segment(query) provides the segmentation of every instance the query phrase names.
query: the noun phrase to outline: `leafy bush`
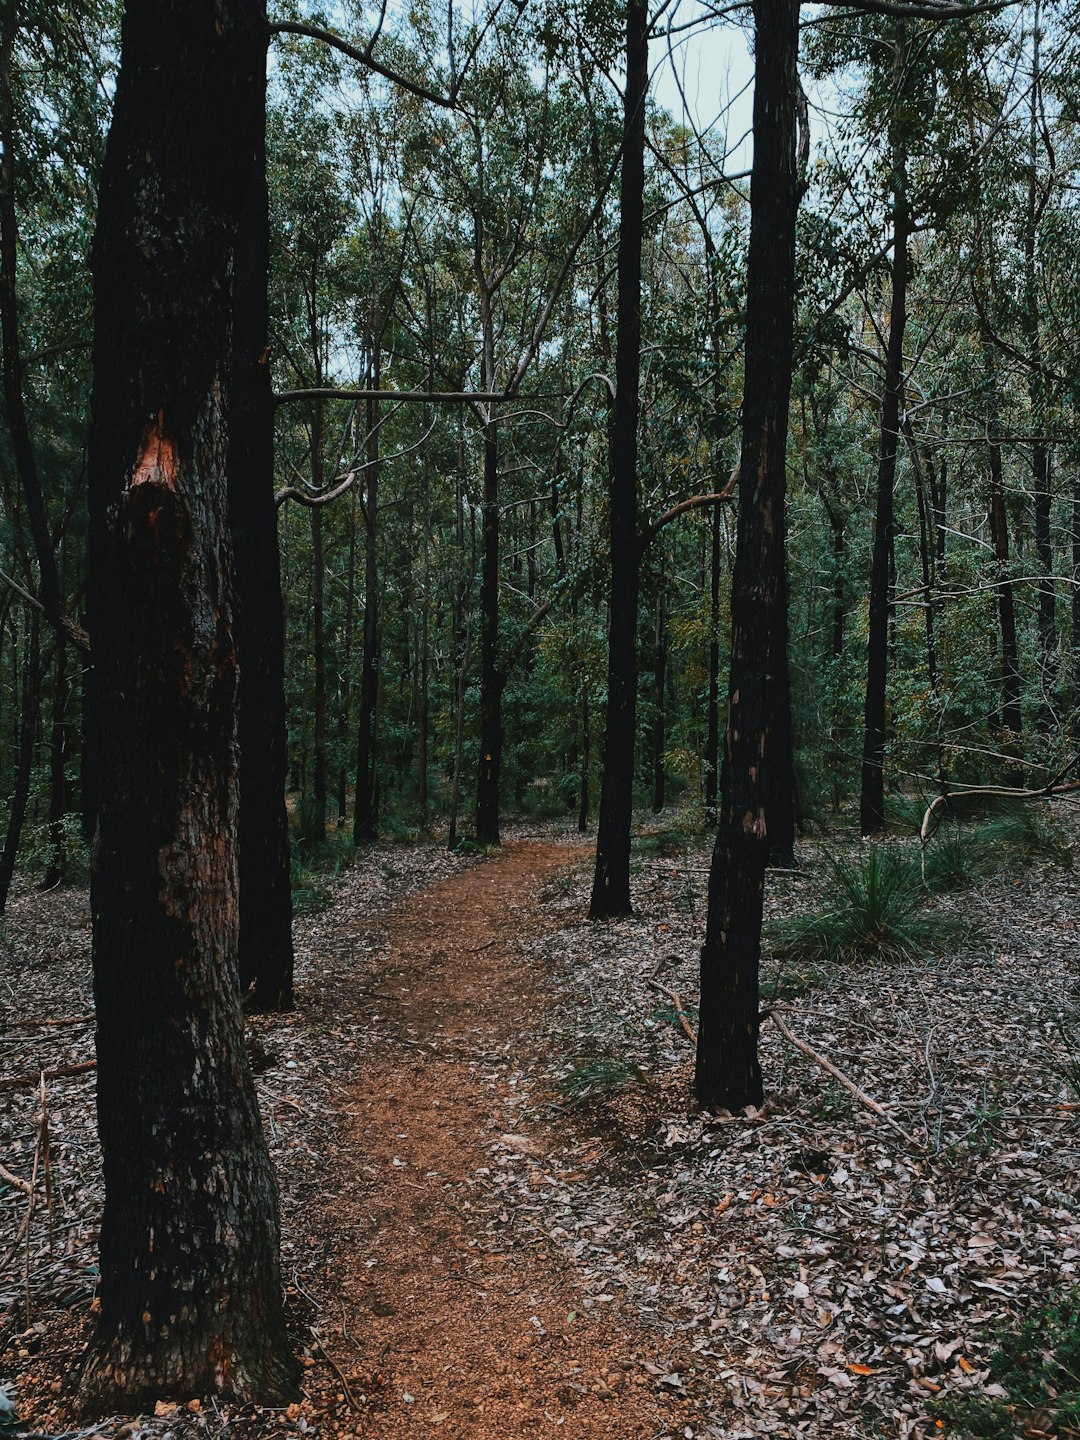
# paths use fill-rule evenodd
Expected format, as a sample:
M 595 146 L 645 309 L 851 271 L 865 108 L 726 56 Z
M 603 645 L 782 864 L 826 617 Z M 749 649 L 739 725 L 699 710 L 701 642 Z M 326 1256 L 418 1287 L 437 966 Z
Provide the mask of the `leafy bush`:
M 828 857 L 829 884 L 818 909 L 772 923 L 767 933 L 775 954 L 802 960 L 842 961 L 926 954 L 968 937 L 971 928 L 957 916 L 930 909 L 918 862 L 909 852 L 893 845 L 873 845 L 857 858 Z
M 1037 1419 L 1039 1433 L 1063 1436 L 1080 1434 L 1080 1292 L 1070 1291 L 1040 1306 L 1019 1328 L 1002 1336 L 989 1364 L 989 1377 L 1007 1392 L 1007 1402 L 978 1393 L 951 1396 L 941 1403 L 941 1413 L 960 1433 L 986 1440 L 1010 1440 L 1015 1433 L 1028 1433 L 1032 1428 L 1027 1419 Z

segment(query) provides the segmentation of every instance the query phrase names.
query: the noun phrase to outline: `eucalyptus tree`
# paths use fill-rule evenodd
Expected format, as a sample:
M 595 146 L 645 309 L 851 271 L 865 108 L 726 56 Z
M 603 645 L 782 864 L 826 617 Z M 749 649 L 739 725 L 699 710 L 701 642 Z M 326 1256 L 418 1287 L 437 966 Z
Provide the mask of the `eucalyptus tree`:
M 94 384 L 89 473 L 91 537 L 90 621 L 94 644 L 92 735 L 103 781 L 92 888 L 99 1128 L 107 1193 L 102 1223 L 100 1306 L 82 1380 L 83 1400 L 96 1410 L 136 1409 L 161 1396 L 215 1395 L 274 1402 L 291 1393 L 293 1378 L 282 1308 L 275 1185 L 245 1050 L 237 984 L 236 679 L 227 475 L 237 239 L 258 156 L 265 64 L 265 14 L 257 0 L 223 6 L 200 0 L 181 6 L 156 1 L 128 8 L 94 244 Z M 173 83 L 161 84 L 163 54 Z

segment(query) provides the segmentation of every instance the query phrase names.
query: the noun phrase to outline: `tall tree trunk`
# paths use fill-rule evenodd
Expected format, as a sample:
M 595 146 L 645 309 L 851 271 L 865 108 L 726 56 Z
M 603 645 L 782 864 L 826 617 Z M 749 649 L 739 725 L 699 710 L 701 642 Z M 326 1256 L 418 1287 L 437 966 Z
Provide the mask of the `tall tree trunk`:
M 268 278 L 270 259 L 269 204 L 266 173 L 265 94 L 259 117 L 254 172 L 241 217 L 237 245 L 234 290 L 234 362 L 228 479 L 230 524 L 235 566 L 236 604 L 235 632 L 240 675 L 238 730 L 239 772 L 238 862 L 240 895 L 239 968 L 241 992 L 251 1009 L 285 1012 L 293 1003 L 292 903 L 289 826 L 285 798 L 287 771 L 287 733 L 284 682 L 284 618 L 274 485 L 274 418 L 269 356 Z
M 758 1054 L 760 941 L 765 871 L 768 858 L 768 772 L 774 761 L 778 713 L 788 702 L 779 655 L 785 633 L 780 614 L 784 602 L 786 449 L 792 364 L 795 231 L 798 195 L 795 149 L 797 101 L 798 0 L 755 0 L 754 150 L 747 283 L 747 322 L 737 549 L 732 587 L 732 641 L 724 791 L 709 881 L 707 928 L 701 955 L 700 1021 L 695 1074 L 696 1097 L 704 1107 L 736 1109 L 761 1103 L 763 1092 Z
M 31 784 L 36 732 L 39 718 L 41 678 L 38 611 L 31 609 L 28 643 L 23 666 L 22 697 L 19 723 L 16 774 L 3 850 L 0 854 L 0 917 L 4 914 L 15 871 L 18 850 L 27 809 Z
M 476 812 L 476 841 L 482 845 L 499 845 L 499 799 L 503 737 L 502 704 L 504 677 L 498 663 L 499 605 L 499 489 L 497 425 L 494 402 L 488 402 L 488 415 L 483 428 L 483 466 L 481 612 L 480 742 Z M 485 385 L 493 384 L 493 364 L 484 366 Z
M 667 625 L 666 598 L 663 587 L 663 567 L 661 563 L 655 619 L 654 640 L 653 700 L 654 704 L 653 749 L 653 787 L 652 808 L 654 814 L 663 811 L 665 800 L 665 775 L 664 762 L 666 750 L 665 695 L 667 676 Z
M 380 443 L 378 401 L 368 400 L 367 407 L 365 531 L 365 584 L 362 669 L 357 754 L 357 769 L 353 835 L 355 843 L 371 842 L 376 838 L 378 825 L 378 786 L 377 741 L 379 687 L 381 666 L 377 553 L 380 470 Z M 382 375 L 377 348 L 372 363 L 372 388 L 377 388 Z
M 860 815 L 861 834 L 872 835 L 885 828 L 884 773 L 886 739 L 886 700 L 892 592 L 890 579 L 894 524 L 894 488 L 904 382 L 903 350 L 907 303 L 909 218 L 905 151 L 896 130 L 900 122 L 894 119 L 892 141 L 892 252 L 890 318 L 881 419 L 869 614 Z M 899 111 L 905 86 L 908 46 L 905 20 L 895 21 L 893 108 Z
M 990 437 L 990 526 L 993 549 L 1001 643 L 1001 723 L 1007 733 L 1002 745 L 1018 762 L 1022 751 L 1022 735 L 1021 680 L 1016 626 L 1014 589 L 1009 573 L 1009 543 L 1008 522 L 1005 501 L 996 395 L 992 400 L 988 426 Z M 1005 779 L 1007 783 L 1022 783 L 1022 768 L 1012 768 Z
M 59 626 L 61 618 L 61 595 L 58 568 L 23 398 L 23 383 L 17 291 L 17 271 L 19 240 L 15 198 L 15 103 L 12 71 L 14 46 L 19 26 L 19 0 L 3 0 L 3 13 L 0 25 L 0 337 L 2 341 L 4 399 L 14 464 L 19 477 L 39 571 L 41 600 L 47 620 Z
M 42 888 L 50 889 L 61 884 L 65 878 L 66 855 L 66 842 L 64 820 L 67 809 L 67 780 L 66 776 L 67 734 L 66 718 L 68 681 L 66 648 L 62 642 L 57 645 L 54 660 L 53 687 L 50 726 L 50 764 L 48 860 Z
M 1044 435 L 1047 423 L 1046 386 L 1041 370 L 1042 357 L 1040 303 L 1037 267 L 1038 231 L 1049 191 L 1040 194 L 1038 176 L 1040 109 L 1043 104 L 1041 66 L 1041 4 L 1035 0 L 1032 40 L 1032 81 L 1029 92 L 1028 165 L 1027 206 L 1024 239 L 1024 320 L 1028 349 L 1032 364 L 1028 372 L 1028 394 L 1034 436 L 1032 455 L 1034 540 L 1038 580 L 1037 634 L 1037 659 L 1040 697 L 1036 719 L 1041 733 L 1049 734 L 1054 725 L 1058 660 L 1051 530 L 1051 471 L 1049 450 Z
M 720 655 L 719 633 L 720 611 L 721 509 L 718 505 L 712 507 L 710 555 L 710 608 L 706 750 L 705 755 L 705 794 L 704 799 L 706 824 L 713 827 L 718 823 L 719 737 L 719 689 Z
M 637 430 L 640 386 L 641 264 L 644 218 L 644 171 L 645 115 L 648 80 L 648 10 L 645 0 L 627 0 L 626 65 L 618 256 L 618 329 L 616 347 L 616 396 L 610 429 L 610 485 L 609 520 L 611 577 L 608 612 L 608 688 L 595 869 L 589 914 L 593 920 L 631 914 L 630 858 L 636 728 L 637 676 L 636 633 L 641 552 L 637 512 Z
M 326 839 L 327 802 L 327 704 L 325 594 L 325 563 L 323 543 L 323 514 L 321 505 L 313 505 L 308 509 L 312 552 L 312 650 L 314 670 L 313 701 L 313 773 L 310 817 L 305 817 L 310 827 L 309 838 L 320 844 Z M 314 403 L 311 428 L 313 488 L 318 494 L 324 487 L 323 452 L 323 410 L 321 400 Z
M 358 487 L 354 482 L 350 495 L 350 516 L 344 628 L 342 649 L 343 657 L 339 715 L 338 720 L 338 743 L 340 758 L 338 774 L 338 828 L 345 826 L 347 814 L 348 771 L 346 761 L 351 735 L 351 682 L 353 659 L 353 618 L 356 601 L 357 525 L 359 509 Z
M 83 1402 L 96 1411 L 134 1413 L 158 1399 L 213 1395 L 275 1403 L 294 1388 L 280 1293 L 276 1188 L 245 1052 L 238 988 L 237 756 L 234 600 L 226 470 L 232 367 L 233 272 L 240 211 L 251 186 L 265 78 L 266 18 L 256 0 L 147 2 L 126 8 L 114 111 L 102 176 L 93 263 L 95 300 L 94 383 L 89 459 L 91 633 L 95 638 L 91 729 L 101 768 L 100 815 L 91 892 L 97 1036 L 97 1105 L 105 1184 L 99 1312 L 82 1379 Z

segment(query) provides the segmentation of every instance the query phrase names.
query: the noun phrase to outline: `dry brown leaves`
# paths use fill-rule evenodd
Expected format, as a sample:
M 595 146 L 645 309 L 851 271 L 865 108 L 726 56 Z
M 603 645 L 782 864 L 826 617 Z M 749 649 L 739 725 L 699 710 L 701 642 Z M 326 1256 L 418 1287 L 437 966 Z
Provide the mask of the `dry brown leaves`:
M 464 1156 L 450 1195 L 471 1217 L 470 1267 L 489 1252 L 557 1255 L 581 1290 L 580 1321 L 602 1332 L 609 1312 L 639 1327 L 632 1372 L 680 1423 L 664 1433 L 720 1437 L 923 1437 L 938 1433 L 934 1405 L 944 1392 L 983 1384 L 993 1335 L 1075 1274 L 1080 1252 L 1080 1122 L 1061 1068 L 1067 1052 L 1057 1019 L 1076 1010 L 1077 882 L 1070 872 L 1036 870 L 988 882 L 955 901 L 982 926 L 983 943 L 941 960 L 841 968 L 786 1002 L 785 1022 L 881 1103 L 921 1144 L 915 1153 L 766 1024 L 761 1043 L 768 1098 L 760 1114 L 730 1119 L 699 1116 L 690 1105 L 691 1053 L 669 1003 L 646 985 L 652 975 L 693 1004 L 708 852 L 646 860 L 635 877 L 637 917 L 611 926 L 583 921 L 591 854 L 586 846 L 544 888 L 547 927 L 509 916 L 507 933 L 549 1001 L 520 1016 L 520 1032 L 470 1054 L 466 1025 L 443 1037 L 468 1084 L 500 1100 L 476 1125 L 483 1154 Z M 262 1107 L 282 1185 L 285 1272 L 306 1377 L 304 1402 L 284 1412 L 171 1411 L 127 1424 L 126 1435 L 380 1433 L 372 1415 L 404 1427 L 402 1398 L 379 1390 L 393 1364 L 365 1345 L 376 1321 L 341 1309 L 340 1230 L 323 1223 L 340 1175 L 356 1165 L 356 1088 L 374 1061 L 394 1056 L 420 1073 L 440 1041 L 381 976 L 387 907 L 464 867 L 437 847 L 378 847 L 337 885 L 333 909 L 297 922 L 299 1007 L 294 1015 L 253 1020 Z M 41 1184 L 29 1235 L 0 1272 L 0 1378 L 9 1377 L 22 1416 L 44 1431 L 73 1426 L 67 1406 L 95 1283 L 95 1228 L 101 1199 L 90 1076 L 49 1082 L 53 1242 Z M 90 1059 L 89 913 L 82 893 L 13 896 L 0 955 L 0 1077 Z M 0 1092 L 0 1164 L 28 1182 L 39 1135 L 39 1099 L 31 1089 Z M 25 1191 L 0 1179 L 0 1258 L 14 1247 L 28 1208 Z M 773 876 L 768 903 L 778 912 L 806 902 L 808 879 Z M 496 1434 L 477 1415 L 475 1432 L 420 1417 L 414 1433 Z M 569 1376 L 593 1404 L 605 1376 Z M 32 1308 L 29 1327 L 23 1313 L 26 1257 Z M 119 1420 L 78 1434 L 119 1434 Z M 59 1018 L 79 1024 L 29 1027 L 26 1022 Z

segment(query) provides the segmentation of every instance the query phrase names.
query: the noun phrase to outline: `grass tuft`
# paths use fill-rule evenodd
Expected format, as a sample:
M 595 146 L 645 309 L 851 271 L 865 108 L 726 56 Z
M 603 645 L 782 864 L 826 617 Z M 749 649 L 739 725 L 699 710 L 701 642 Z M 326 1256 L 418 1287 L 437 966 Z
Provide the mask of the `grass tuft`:
M 767 931 L 774 955 L 809 962 L 899 958 L 936 952 L 971 936 L 971 927 L 955 915 L 930 909 L 918 862 L 909 852 L 895 845 L 873 845 L 857 858 L 828 857 L 828 884 L 815 911 L 774 922 Z

